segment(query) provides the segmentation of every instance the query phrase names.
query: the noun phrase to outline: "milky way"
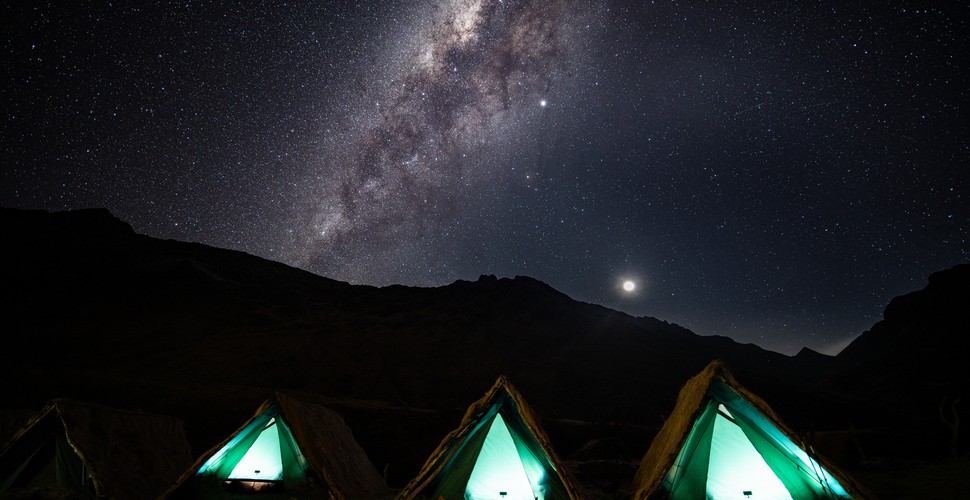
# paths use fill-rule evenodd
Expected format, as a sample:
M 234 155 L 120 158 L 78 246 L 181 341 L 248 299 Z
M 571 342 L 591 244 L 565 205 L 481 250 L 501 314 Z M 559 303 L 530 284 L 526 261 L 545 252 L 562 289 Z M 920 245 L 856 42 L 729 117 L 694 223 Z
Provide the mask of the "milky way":
M 555 89 L 583 52 L 576 28 L 570 22 L 579 22 L 578 7 L 566 1 L 504 2 L 481 0 L 457 0 L 424 8 L 415 26 L 403 26 L 389 67 L 378 68 L 380 75 L 353 112 L 349 140 L 321 154 L 324 162 L 311 168 L 327 173 L 310 192 L 299 195 L 309 202 L 297 216 L 313 222 L 300 225 L 306 232 L 291 258 L 300 265 L 320 269 L 339 278 L 357 282 L 370 282 L 389 273 L 380 257 L 390 249 L 397 255 L 390 265 L 439 231 L 450 215 L 472 202 L 485 183 L 502 177 L 500 157 L 507 154 L 524 128 L 542 111 L 539 100 Z
M 970 123 L 967 119 L 967 6 L 954 2 L 925 6 L 906 1 L 808 3 L 804 2 L 580 0 L 297 0 L 241 2 L 6 2 L 1 7 L 0 72 L 0 205 L 51 210 L 105 207 L 142 234 L 239 250 L 357 285 L 439 286 L 488 274 L 537 278 L 575 299 L 679 324 L 703 335 L 719 334 L 791 355 L 805 346 L 832 354 L 874 324 L 892 298 L 924 287 L 929 274 L 970 260 Z

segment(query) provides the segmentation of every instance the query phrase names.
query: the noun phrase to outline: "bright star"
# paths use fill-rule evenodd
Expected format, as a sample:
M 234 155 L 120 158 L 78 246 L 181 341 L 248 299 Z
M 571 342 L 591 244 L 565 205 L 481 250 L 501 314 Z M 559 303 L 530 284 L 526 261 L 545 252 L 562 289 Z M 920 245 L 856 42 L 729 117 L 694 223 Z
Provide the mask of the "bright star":
M 636 283 L 630 280 L 627 280 L 623 282 L 622 286 L 624 291 L 629 292 L 633 292 L 636 288 Z
M 539 102 L 540 107 L 546 107 L 547 105 L 548 104 L 546 99 L 541 99 Z

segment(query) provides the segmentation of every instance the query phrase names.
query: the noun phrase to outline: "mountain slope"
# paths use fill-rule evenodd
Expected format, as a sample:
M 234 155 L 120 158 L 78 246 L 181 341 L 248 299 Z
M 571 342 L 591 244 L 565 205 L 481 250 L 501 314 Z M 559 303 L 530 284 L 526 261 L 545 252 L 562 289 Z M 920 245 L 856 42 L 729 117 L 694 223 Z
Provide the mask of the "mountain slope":
M 970 329 L 970 265 L 964 264 L 932 274 L 925 288 L 893 299 L 885 309 L 884 318 L 849 345 L 836 358 L 832 384 L 855 394 L 873 408 L 883 408 L 883 416 L 905 413 L 917 425 L 941 437 L 930 441 L 935 445 L 942 444 L 951 433 L 948 422 L 970 417 Z M 968 448 L 966 435 L 962 435 L 957 449 L 964 450 Z
M 722 338 L 697 336 L 685 329 L 651 318 L 636 318 L 595 305 L 577 302 L 544 284 L 525 276 L 511 279 L 485 276 L 474 282 L 461 281 L 439 288 L 353 286 L 242 253 L 138 235 L 103 209 L 52 214 L 4 210 L 2 218 L 13 243 L 4 248 L 4 280 L 17 293 L 6 306 L 15 334 L 8 364 L 96 369 L 102 373 L 164 382 L 296 387 L 324 394 L 395 400 L 415 406 L 461 405 L 504 372 L 526 387 L 542 388 L 539 405 L 574 417 L 616 418 L 643 405 L 644 386 L 659 384 L 673 387 L 715 356 L 737 361 L 738 367 L 785 364 L 786 357 Z M 588 387 L 595 404 L 575 398 L 577 387 Z M 668 367 L 660 376 L 656 366 Z

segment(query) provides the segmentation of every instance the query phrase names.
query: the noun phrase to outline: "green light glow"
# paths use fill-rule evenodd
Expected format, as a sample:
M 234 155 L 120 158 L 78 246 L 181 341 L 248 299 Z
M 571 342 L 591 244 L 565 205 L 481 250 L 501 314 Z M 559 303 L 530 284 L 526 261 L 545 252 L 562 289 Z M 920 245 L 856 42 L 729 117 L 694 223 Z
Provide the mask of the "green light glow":
M 542 467 L 531 453 L 521 454 L 522 447 L 518 447 L 501 414 L 496 414 L 491 424 L 481 450 L 467 484 L 464 498 L 468 500 L 534 500 L 539 487 L 530 481 L 530 475 L 527 470 L 531 471 L 537 483 L 543 479 Z
M 243 457 L 238 462 L 227 479 L 268 480 L 281 480 L 283 472 L 279 434 L 274 417 L 266 426 Z
M 777 477 L 761 455 L 747 438 L 741 428 L 723 415 L 727 411 L 721 404 L 720 411 L 715 418 L 707 482 L 707 497 L 728 500 L 733 499 L 744 500 L 748 498 L 755 499 L 788 499 L 792 498 L 782 482 Z
M 713 397 L 697 418 L 682 448 L 664 480 L 664 484 L 672 499 L 715 498 L 737 499 L 846 498 L 850 497 L 836 479 L 757 410 L 725 384 L 714 383 L 709 392 Z

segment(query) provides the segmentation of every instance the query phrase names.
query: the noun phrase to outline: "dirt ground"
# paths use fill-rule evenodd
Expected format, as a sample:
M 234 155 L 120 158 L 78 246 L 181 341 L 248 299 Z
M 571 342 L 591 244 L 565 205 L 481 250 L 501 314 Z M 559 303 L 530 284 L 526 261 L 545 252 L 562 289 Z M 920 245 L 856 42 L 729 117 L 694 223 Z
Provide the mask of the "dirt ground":
M 881 464 L 868 464 L 851 472 L 852 476 L 880 500 L 937 499 L 961 499 L 970 498 L 970 454 L 959 458 L 926 462 L 897 462 Z

